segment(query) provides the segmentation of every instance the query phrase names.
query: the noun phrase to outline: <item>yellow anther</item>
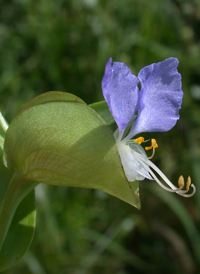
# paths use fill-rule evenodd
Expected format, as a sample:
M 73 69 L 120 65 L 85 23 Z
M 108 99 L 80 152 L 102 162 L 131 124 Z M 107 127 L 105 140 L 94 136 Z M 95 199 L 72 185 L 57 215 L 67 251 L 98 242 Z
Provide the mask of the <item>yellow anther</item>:
M 185 184 L 184 179 L 185 178 L 181 175 L 178 180 L 178 186 L 182 189 L 183 189 Z
M 186 184 L 186 190 L 188 190 L 191 184 L 191 178 L 192 177 L 188 176 Z
M 153 148 L 158 148 L 158 143 L 157 145 L 156 139 L 151 139 L 151 144 Z
M 183 189 L 185 185 L 184 179 L 182 175 L 181 175 L 178 180 L 178 184 L 181 189 Z M 192 177 L 188 176 L 186 184 L 186 191 L 188 191 L 191 185 L 191 178 Z
M 135 139 L 134 142 L 135 143 L 136 143 L 140 144 L 144 142 L 144 137 L 139 137 Z
M 151 146 L 147 147 L 145 147 L 145 151 L 146 149 L 147 151 L 152 149 L 155 148 L 153 149 L 158 148 L 158 145 L 155 139 L 151 139 Z

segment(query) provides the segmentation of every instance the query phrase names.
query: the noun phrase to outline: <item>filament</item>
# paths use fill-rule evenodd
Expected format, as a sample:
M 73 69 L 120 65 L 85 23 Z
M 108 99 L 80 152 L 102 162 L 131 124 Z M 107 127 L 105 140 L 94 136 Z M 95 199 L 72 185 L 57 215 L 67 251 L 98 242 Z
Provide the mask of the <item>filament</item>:
M 192 197 L 196 192 L 196 187 L 192 184 L 191 183 L 191 179 L 192 178 L 188 177 L 186 185 L 186 190 L 183 190 L 184 184 L 184 180 L 181 176 L 181 183 L 183 181 L 183 183 L 179 185 L 180 187 L 178 188 L 172 184 L 170 180 L 162 173 L 160 169 L 147 158 L 146 160 L 143 156 L 136 152 L 133 153 L 136 153 L 138 157 L 137 158 L 138 162 L 140 162 L 146 169 L 154 179 L 161 187 L 167 191 L 171 192 L 175 192 L 181 196 L 186 197 Z M 158 178 L 152 170 L 152 169 L 161 177 L 170 188 L 166 187 Z M 190 194 L 186 194 L 189 190 L 190 184 L 193 189 L 192 193 Z M 180 182 L 180 177 L 179 180 Z

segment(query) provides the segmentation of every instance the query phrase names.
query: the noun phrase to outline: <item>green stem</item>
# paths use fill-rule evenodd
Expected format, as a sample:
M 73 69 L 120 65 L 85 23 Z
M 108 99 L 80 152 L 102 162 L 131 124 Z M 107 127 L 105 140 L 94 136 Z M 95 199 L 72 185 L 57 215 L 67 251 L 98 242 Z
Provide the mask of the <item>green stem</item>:
M 0 125 L 2 128 L 5 133 L 8 128 L 8 125 L 1 112 L 0 113 Z
M 3 152 L 4 143 L 4 139 L 1 135 L 0 137 L 0 148 Z
M 7 189 L 3 200 L 0 205 L 0 251 L 1 249 L 3 244 L 15 212 L 18 206 L 23 199 L 38 183 L 32 182 L 30 182 L 26 179 L 20 174 L 19 173 L 15 173 L 11 179 L 7 187 Z

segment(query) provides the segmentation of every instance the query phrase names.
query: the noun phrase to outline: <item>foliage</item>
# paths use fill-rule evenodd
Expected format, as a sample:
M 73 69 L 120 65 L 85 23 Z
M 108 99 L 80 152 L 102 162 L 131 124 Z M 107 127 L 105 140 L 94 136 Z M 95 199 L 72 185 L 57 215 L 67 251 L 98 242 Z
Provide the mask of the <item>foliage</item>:
M 146 138 L 156 137 L 159 147 L 154 161 L 172 181 L 176 181 L 180 174 L 186 175 L 191 174 L 197 190 L 200 186 L 199 179 L 200 162 L 199 158 L 200 126 L 199 102 L 200 98 L 200 69 L 199 23 L 200 5 L 198 0 L 150 0 L 118 0 L 114 1 L 96 0 L 8 0 L 2 0 L 0 12 L 1 19 L 0 30 L 0 108 L 10 122 L 21 105 L 37 95 L 50 90 L 59 90 L 73 93 L 89 103 L 102 100 L 101 89 L 101 81 L 106 61 L 112 55 L 113 60 L 125 62 L 135 75 L 143 66 L 174 56 L 180 60 L 179 70 L 182 75 L 184 96 L 181 118 L 174 129 L 167 133 L 148 134 Z M 194 273 L 200 267 L 199 242 L 199 225 L 200 195 L 198 191 L 194 198 L 186 200 L 172 194 L 168 195 L 153 187 L 154 182 L 143 181 L 140 186 L 142 210 L 138 211 L 132 207 L 115 198 L 96 190 L 91 190 L 39 185 L 36 189 L 37 210 L 38 214 L 36 234 L 29 252 L 17 266 L 2 273 L 8 274 L 79 273 L 116 273 L 120 274 L 131 273 Z

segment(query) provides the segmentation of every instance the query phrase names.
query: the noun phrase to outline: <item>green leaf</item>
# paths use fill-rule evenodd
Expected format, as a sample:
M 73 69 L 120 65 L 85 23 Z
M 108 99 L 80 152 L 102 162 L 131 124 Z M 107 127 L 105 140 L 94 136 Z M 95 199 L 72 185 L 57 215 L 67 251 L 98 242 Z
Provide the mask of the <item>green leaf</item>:
M 29 247 L 32 240 L 34 234 L 36 218 L 35 203 L 35 198 L 34 191 L 31 191 L 24 199 L 19 206 L 15 214 L 2 248 L 0 252 L 0 271 L 7 269 L 15 265 L 21 258 Z
M 102 118 L 106 123 L 108 126 L 117 128 L 116 123 L 115 125 L 115 121 L 110 111 L 106 102 L 107 101 L 102 101 L 100 102 L 94 103 L 90 105 L 89 106 L 95 110 Z
M 140 207 L 138 192 L 138 183 L 134 182 L 134 191 L 125 177 L 115 140 L 110 129 L 102 118 L 90 107 L 85 104 L 82 100 L 71 94 L 60 92 L 50 92 L 37 97 L 23 106 L 13 120 L 10 125 L 5 137 L 5 149 L 4 158 L 9 168 L 14 170 L 23 175 L 26 180 L 39 182 L 52 185 L 72 186 L 99 189 L 119 198 L 124 201 L 138 208 Z
M 32 191 L 20 204 L 17 209 L 10 227 L 6 236 L 1 250 L 0 251 L 0 271 L 4 270 L 11 267 L 17 263 L 24 254 L 28 248 L 32 240 L 34 232 L 35 226 L 36 215 L 35 210 L 35 204 L 34 191 Z M 9 216 L 2 221 L 1 217 L 3 216 L 1 210 L 6 207 L 7 207 L 4 203 L 7 191 L 8 191 L 8 183 L 11 177 L 12 177 L 12 173 L 5 168 L 2 161 L 0 161 L 0 175 L 1 173 L 0 185 L 0 234 L 4 234 L 5 231 L 2 231 L 4 225 L 4 221 L 8 223 Z M 0 155 L 2 159 L 2 153 L 0 151 Z M 15 213 L 16 208 L 14 208 Z

